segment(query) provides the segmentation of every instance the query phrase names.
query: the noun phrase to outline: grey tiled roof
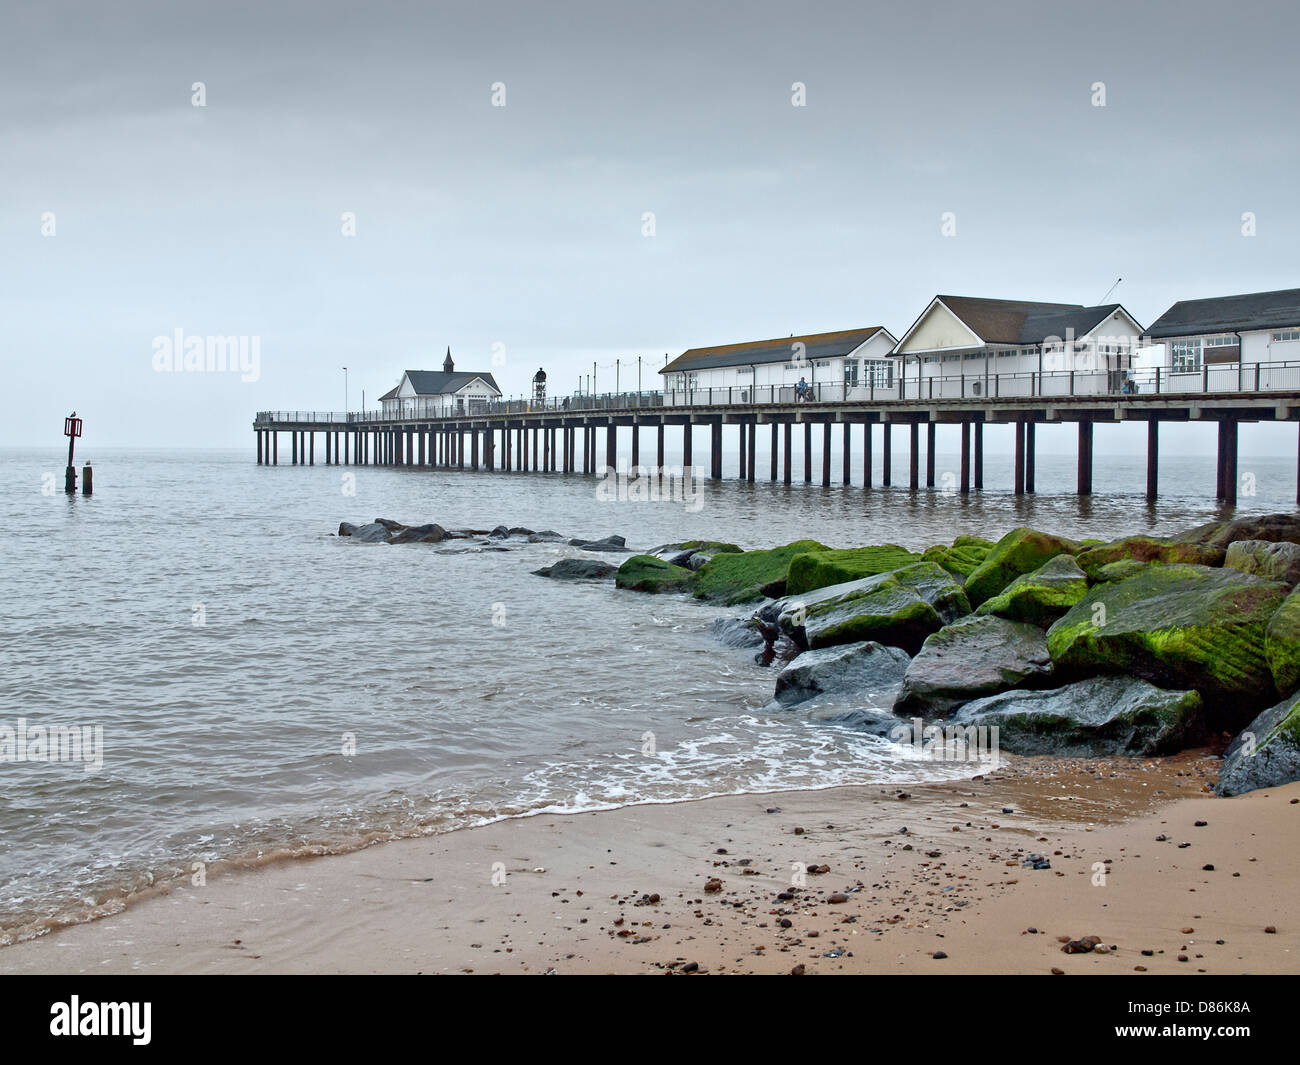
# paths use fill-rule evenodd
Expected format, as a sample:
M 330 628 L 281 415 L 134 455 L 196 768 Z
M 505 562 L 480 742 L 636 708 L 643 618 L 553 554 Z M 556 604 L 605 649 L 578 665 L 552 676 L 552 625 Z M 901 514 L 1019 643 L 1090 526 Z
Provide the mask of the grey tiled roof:
M 1154 338 L 1220 333 L 1242 330 L 1262 330 L 1300 326 L 1300 288 L 1176 302 L 1147 329 L 1148 335 Z
M 680 355 L 660 370 L 661 374 L 712 368 L 791 362 L 795 356 L 795 344 L 803 344 L 803 356 L 809 361 L 843 356 L 854 350 L 884 328 L 874 326 L 866 328 L 780 338 L 690 349 Z

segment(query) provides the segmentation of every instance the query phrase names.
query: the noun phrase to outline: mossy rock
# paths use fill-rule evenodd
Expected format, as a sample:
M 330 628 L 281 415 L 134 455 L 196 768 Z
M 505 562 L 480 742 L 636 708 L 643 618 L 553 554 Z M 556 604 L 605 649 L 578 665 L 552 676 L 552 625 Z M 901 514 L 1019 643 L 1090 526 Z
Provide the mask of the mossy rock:
M 616 587 L 640 592 L 657 593 L 683 591 L 687 590 L 695 574 L 687 568 L 674 565 L 653 555 L 635 555 L 623 562 L 615 576 Z
M 994 546 L 993 542 L 979 537 L 962 535 L 955 540 L 951 546 L 935 545 L 923 552 L 922 558 L 936 563 L 955 576 L 964 581 L 987 557 Z
M 810 552 L 795 556 L 790 562 L 786 584 L 786 593 L 792 595 L 836 584 L 844 583 L 894 570 L 917 560 L 921 557 L 893 543 L 859 548 Z
M 1141 573 L 1150 564 L 1130 559 L 1124 559 L 1101 567 L 1094 576 L 1094 582 L 1114 582 L 1127 579 Z
M 1183 563 L 1206 566 L 1221 566 L 1224 559 L 1224 549 L 1215 546 L 1137 535 L 1081 551 L 1077 557 L 1078 564 L 1091 580 L 1097 580 L 1099 571 L 1105 566 L 1122 561 L 1134 561 L 1155 564 Z
M 1063 615 L 1088 593 L 1087 577 L 1071 555 L 1058 555 L 1033 572 L 1017 578 L 1003 590 L 980 605 L 975 612 L 980 615 L 994 615 L 1015 621 L 1028 622 L 1045 628 Z
M 942 627 L 944 622 L 937 610 L 914 587 L 904 583 L 896 573 L 887 573 L 782 599 L 763 608 L 755 616 L 760 622 L 773 623 L 803 651 L 869 640 L 915 654 L 928 635 Z
M 1216 790 L 1220 795 L 1231 796 L 1266 787 L 1278 787 L 1300 780 L 1300 693 L 1296 693 L 1258 715 L 1233 741 L 1226 751 Z
M 1293 588 L 1300 583 L 1300 545 L 1287 542 L 1275 542 L 1254 540 L 1232 542 L 1228 547 L 1222 565 L 1271 580 L 1279 581 Z
M 965 590 L 973 606 L 978 606 L 1004 589 L 1018 577 L 1036 570 L 1049 560 L 1061 554 L 1074 554 L 1079 546 L 1073 541 L 1022 527 L 1011 531 L 995 544 L 985 559 L 966 579 Z
M 689 540 L 677 545 L 679 550 L 705 551 L 712 554 L 725 553 L 742 553 L 743 548 L 731 543 L 702 540 Z
M 1183 542 L 1195 542 L 1225 549 L 1234 541 L 1255 540 L 1300 543 L 1300 515 L 1291 514 L 1248 515 L 1228 522 L 1211 522 L 1178 535 L 1174 539 Z
M 697 572 L 693 586 L 694 595 L 698 598 L 728 604 L 750 602 L 772 595 L 782 595 L 790 563 L 799 554 L 831 550 L 815 540 L 801 540 L 778 548 L 716 555 Z
M 1239 727 L 1243 718 L 1276 700 L 1276 691 L 1264 650 L 1265 627 L 1286 596 L 1285 586 L 1231 570 L 1184 564 L 1152 565 L 1130 579 L 1097 585 L 1047 632 L 1047 643 L 1054 662 L 1062 675 L 1087 676 L 1101 674 L 1132 675 L 1169 689 L 1196 689 L 1222 719 L 1224 727 Z
M 969 727 L 996 727 L 999 747 L 1016 754 L 1090 757 L 1109 755 L 1153 756 L 1172 753 L 1206 739 L 1203 701 L 1196 691 L 1168 691 L 1129 677 L 1096 677 L 1055 689 L 1035 691 L 1013 690 L 965 703 L 953 718 L 953 723 Z
M 1265 631 L 1264 650 L 1278 693 L 1286 696 L 1300 689 L 1300 591 L 1293 591 L 1285 600 L 1269 621 Z
M 971 613 L 971 604 L 962 586 L 954 575 L 933 561 L 922 560 L 895 570 L 893 574 L 903 586 L 913 589 L 928 603 L 933 607 L 945 624 L 949 624 Z

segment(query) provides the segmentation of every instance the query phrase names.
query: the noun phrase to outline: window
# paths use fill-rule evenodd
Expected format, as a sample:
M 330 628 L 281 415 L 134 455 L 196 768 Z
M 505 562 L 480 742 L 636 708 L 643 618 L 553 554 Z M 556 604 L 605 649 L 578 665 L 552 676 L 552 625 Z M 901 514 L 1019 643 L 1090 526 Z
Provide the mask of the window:
M 1202 345 L 1199 339 L 1172 341 L 1172 368 L 1175 373 L 1198 372 L 1202 365 Z
M 1234 335 L 1221 335 L 1219 336 L 1209 337 L 1204 340 L 1204 347 L 1233 347 L 1238 345 L 1238 338 Z
M 752 377 L 754 373 L 753 367 L 738 367 L 737 372 L 738 376 L 747 377 Z
M 829 360 L 817 360 L 814 365 L 819 368 L 825 368 L 830 366 L 831 364 Z
M 951 354 L 949 355 L 943 355 L 943 362 L 959 362 L 962 358 L 962 354 Z
M 865 360 L 866 383 L 877 388 L 888 388 L 893 386 L 893 363 L 888 360 Z
M 844 368 L 844 380 L 847 387 L 857 387 L 859 379 L 859 361 L 855 359 L 845 361 Z
M 1287 342 L 1300 341 L 1300 329 L 1272 333 L 1272 342 Z

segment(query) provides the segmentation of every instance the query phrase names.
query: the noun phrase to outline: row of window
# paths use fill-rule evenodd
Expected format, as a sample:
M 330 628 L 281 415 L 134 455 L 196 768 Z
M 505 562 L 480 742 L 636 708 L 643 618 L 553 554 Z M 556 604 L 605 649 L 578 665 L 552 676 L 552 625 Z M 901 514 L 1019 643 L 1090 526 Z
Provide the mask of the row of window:
M 1300 341 L 1300 329 L 1272 333 L 1272 342 L 1287 342 Z

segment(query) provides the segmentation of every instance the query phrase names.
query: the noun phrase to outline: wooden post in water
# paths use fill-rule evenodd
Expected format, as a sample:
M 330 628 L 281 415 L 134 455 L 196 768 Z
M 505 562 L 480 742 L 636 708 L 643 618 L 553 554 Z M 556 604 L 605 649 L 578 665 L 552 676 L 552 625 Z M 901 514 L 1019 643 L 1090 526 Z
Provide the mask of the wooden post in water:
M 770 445 L 770 480 L 773 484 L 777 481 L 778 475 L 779 437 L 779 425 L 774 420 L 771 424 Z
M 1078 435 L 1078 466 L 1077 489 L 1079 495 L 1087 496 L 1092 494 L 1093 439 L 1093 422 L 1085 419 L 1079 422 Z
M 823 423 L 822 456 L 822 485 L 827 488 L 830 484 L 831 476 L 832 450 L 832 424 L 828 421 Z
M 926 487 L 935 488 L 936 464 L 935 448 L 936 436 L 936 423 L 930 420 L 927 424 L 926 459 Z
M 693 426 L 688 416 L 687 420 L 683 427 L 683 462 L 684 468 L 690 468 L 693 463 L 693 455 L 692 451 L 693 437 Z
M 811 423 L 805 420 L 804 425 L 803 457 L 804 459 L 804 479 L 805 483 L 811 483 L 812 479 L 812 446 Z
M 749 441 L 748 450 L 749 454 L 748 479 L 751 483 L 755 481 L 756 455 L 756 422 L 749 422 L 748 431 L 749 435 L 748 439 Z
M 264 442 L 263 438 L 264 434 L 262 430 L 257 430 L 255 434 L 257 446 L 257 465 L 263 465 L 263 448 Z
M 851 423 L 846 421 L 843 425 L 842 456 L 842 484 L 847 485 L 851 484 Z
M 1155 501 L 1158 494 L 1159 422 L 1153 418 L 1148 421 L 1147 434 L 1146 500 Z
M 793 423 L 786 421 L 783 427 L 783 483 L 788 486 L 792 483 L 792 443 Z
M 909 465 L 909 488 L 914 491 L 919 488 L 919 422 L 913 420 L 909 425 L 910 448 Z
M 86 461 L 83 466 L 82 477 L 82 490 L 83 496 L 89 496 L 93 494 L 93 471 L 90 462 Z
M 970 477 L 971 425 L 968 420 L 962 420 L 961 425 L 961 448 L 960 471 L 960 493 L 964 496 L 968 495 L 970 491 L 971 481 Z
M 739 462 L 738 479 L 743 480 L 746 478 L 746 445 L 747 439 L 746 428 L 743 422 L 738 424 L 738 446 Z
M 1025 421 L 1017 420 L 1015 424 L 1015 440 L 1013 486 L 1014 495 L 1023 495 L 1025 483 Z
M 711 478 L 719 481 L 722 477 L 722 462 L 723 429 L 721 417 L 710 423 L 711 432 L 710 436 L 711 442 Z
M 309 464 L 314 466 L 314 446 L 315 432 L 311 430 L 308 434 L 309 440 Z
M 867 421 L 864 425 L 863 489 L 868 489 L 872 487 L 873 424 Z
M 973 478 L 975 491 L 983 490 L 983 471 L 984 467 L 983 454 L 983 420 L 976 420 L 973 425 L 974 441 L 974 469 Z
M 1036 452 L 1035 441 L 1036 423 L 1029 420 L 1026 424 L 1025 451 L 1025 492 L 1032 495 L 1035 491 L 1035 460 Z
M 892 423 L 885 420 L 882 424 L 882 486 L 889 488 L 892 484 Z
M 1221 424 L 1223 428 L 1223 445 L 1224 490 L 1223 499 L 1226 505 L 1236 506 L 1238 498 L 1238 422 L 1234 419 L 1225 419 Z

